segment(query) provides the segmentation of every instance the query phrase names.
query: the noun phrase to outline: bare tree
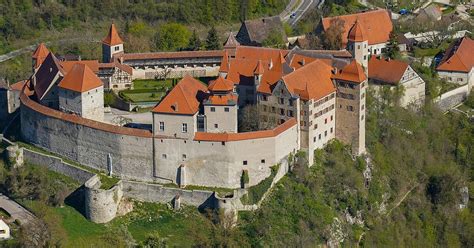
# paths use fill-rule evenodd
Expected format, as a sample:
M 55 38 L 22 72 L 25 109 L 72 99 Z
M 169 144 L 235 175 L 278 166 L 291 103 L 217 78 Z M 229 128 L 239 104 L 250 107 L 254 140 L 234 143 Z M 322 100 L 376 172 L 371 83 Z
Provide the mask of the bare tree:
M 333 50 L 339 50 L 343 48 L 343 44 L 342 42 L 343 38 L 342 36 L 344 32 L 344 24 L 345 24 L 344 20 L 343 20 L 339 18 L 334 18 L 333 20 L 332 18 L 329 28 L 324 33 L 323 44 L 326 49 Z

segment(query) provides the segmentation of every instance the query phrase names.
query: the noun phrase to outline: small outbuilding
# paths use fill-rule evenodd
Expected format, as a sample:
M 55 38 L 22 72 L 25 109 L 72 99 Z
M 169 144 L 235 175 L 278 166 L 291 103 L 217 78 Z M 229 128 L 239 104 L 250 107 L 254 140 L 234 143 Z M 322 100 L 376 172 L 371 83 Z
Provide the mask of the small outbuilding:
M 0 219 L 0 240 L 2 240 L 9 239 L 10 237 L 10 228 L 4 221 Z

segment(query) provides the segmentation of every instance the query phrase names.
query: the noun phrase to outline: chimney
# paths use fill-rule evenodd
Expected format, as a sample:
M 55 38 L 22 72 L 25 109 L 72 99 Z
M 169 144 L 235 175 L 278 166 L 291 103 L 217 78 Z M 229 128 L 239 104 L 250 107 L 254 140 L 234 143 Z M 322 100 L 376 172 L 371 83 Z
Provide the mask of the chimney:
M 269 65 L 269 69 L 270 71 L 273 67 L 273 62 L 271 58 Z
M 304 67 L 305 63 L 305 59 L 303 58 L 301 62 L 301 66 L 302 64 Z

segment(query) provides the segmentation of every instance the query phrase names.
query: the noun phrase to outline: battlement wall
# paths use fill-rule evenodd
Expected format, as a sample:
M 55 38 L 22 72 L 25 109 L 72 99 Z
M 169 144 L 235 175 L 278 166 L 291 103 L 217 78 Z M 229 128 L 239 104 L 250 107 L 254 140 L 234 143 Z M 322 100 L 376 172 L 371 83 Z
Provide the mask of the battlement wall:
M 186 184 L 213 187 L 240 188 L 242 172 L 247 169 L 250 181 L 249 185 L 255 185 L 270 175 L 270 168 L 290 153 L 295 152 L 299 149 L 297 124 L 295 120 L 285 123 L 273 130 L 254 132 L 237 135 L 230 138 L 212 137 L 201 134 L 201 139 L 179 139 L 162 136 L 153 137 L 150 131 L 115 126 L 86 119 L 45 107 L 32 100 L 26 94 L 21 95 L 21 131 L 23 139 L 30 143 L 89 167 L 106 172 L 110 170 L 110 163 L 113 175 L 124 179 L 145 182 Z

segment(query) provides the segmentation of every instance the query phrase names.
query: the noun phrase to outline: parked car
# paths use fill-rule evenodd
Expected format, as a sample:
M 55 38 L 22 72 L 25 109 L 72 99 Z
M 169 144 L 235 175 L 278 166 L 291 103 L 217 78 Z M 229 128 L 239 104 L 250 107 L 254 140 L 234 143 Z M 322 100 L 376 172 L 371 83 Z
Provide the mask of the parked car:
M 292 19 L 296 17 L 296 13 L 292 13 L 290 16 L 291 20 Z

